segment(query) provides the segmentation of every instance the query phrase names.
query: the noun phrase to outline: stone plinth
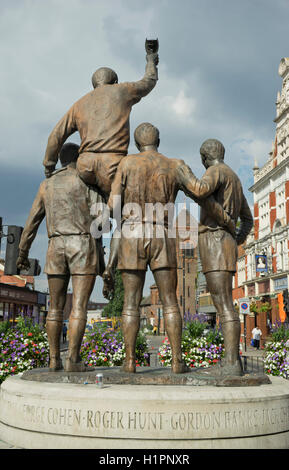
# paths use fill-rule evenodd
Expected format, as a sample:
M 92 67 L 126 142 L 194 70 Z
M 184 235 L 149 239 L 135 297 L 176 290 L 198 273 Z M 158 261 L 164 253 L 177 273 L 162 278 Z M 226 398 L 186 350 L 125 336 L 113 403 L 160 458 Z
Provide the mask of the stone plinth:
M 226 387 L 205 385 L 194 386 L 188 385 L 147 385 L 105 384 L 102 389 L 98 389 L 95 384 L 38 381 L 29 379 L 24 380 L 18 375 L 5 380 L 1 387 L 0 406 L 0 438 L 20 448 L 81 449 L 189 449 L 202 448 L 206 449 L 255 448 L 289 448 L 289 381 L 272 376 L 271 383 L 263 385 Z
M 216 366 L 209 369 L 193 369 L 186 373 L 180 374 L 176 374 L 172 373 L 170 368 L 160 367 L 141 367 L 137 368 L 137 372 L 134 374 L 124 372 L 121 367 L 101 367 L 91 368 L 86 372 L 72 372 L 68 373 L 64 371 L 52 372 L 45 368 L 29 370 L 23 374 L 22 379 L 26 380 L 55 383 L 95 384 L 96 374 L 103 373 L 103 382 L 107 385 L 115 384 L 128 385 L 183 385 L 200 386 L 204 385 L 211 386 L 256 386 L 270 383 L 269 377 L 264 374 L 246 374 L 241 377 L 237 376 L 223 377 L 219 377 L 212 374 L 215 372 Z

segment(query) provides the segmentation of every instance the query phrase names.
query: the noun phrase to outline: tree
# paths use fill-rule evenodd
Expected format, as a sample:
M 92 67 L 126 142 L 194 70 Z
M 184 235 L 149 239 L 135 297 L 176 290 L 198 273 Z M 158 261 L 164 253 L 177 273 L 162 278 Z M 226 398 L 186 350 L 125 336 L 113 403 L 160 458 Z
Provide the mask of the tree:
M 121 274 L 119 270 L 116 270 L 115 277 L 114 290 L 109 296 L 109 302 L 104 308 L 103 312 L 103 316 L 108 318 L 115 317 L 115 316 L 120 317 L 122 313 L 124 300 L 124 289 Z

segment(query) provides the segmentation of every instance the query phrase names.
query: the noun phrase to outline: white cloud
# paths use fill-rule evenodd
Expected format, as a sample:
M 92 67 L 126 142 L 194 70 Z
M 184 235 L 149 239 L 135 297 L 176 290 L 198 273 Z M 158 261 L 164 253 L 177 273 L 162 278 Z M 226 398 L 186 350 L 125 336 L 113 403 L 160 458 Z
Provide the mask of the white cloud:
M 256 159 L 260 167 L 264 165 L 266 162 L 272 149 L 272 140 L 268 139 L 257 139 L 252 136 L 248 136 L 244 135 L 244 138 L 237 142 L 235 142 L 232 144 L 238 146 L 241 153 L 245 156 L 249 156 L 252 167 Z
M 180 90 L 177 96 L 173 101 L 172 106 L 171 104 L 172 108 L 179 117 L 183 118 L 187 118 L 192 117 L 192 114 L 196 107 L 195 100 L 186 96 L 184 90 Z

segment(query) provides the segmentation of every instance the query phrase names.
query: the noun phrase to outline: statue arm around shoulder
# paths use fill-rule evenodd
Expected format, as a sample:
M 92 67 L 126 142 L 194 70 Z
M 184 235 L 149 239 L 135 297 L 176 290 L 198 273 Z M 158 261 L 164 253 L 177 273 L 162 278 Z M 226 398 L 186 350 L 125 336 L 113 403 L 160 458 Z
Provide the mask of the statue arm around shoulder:
M 178 177 L 180 189 L 189 197 L 193 199 L 199 203 L 199 200 L 203 199 L 209 196 L 214 193 L 218 186 L 219 181 L 218 178 L 218 172 L 213 173 L 211 170 L 207 170 L 203 178 L 199 179 L 195 176 L 190 167 L 180 160 L 180 164 L 178 168 Z
M 188 165 L 183 162 L 179 167 L 179 181 L 180 187 L 185 193 L 188 196 L 206 210 L 217 223 L 221 227 L 227 228 L 230 233 L 235 237 L 236 226 L 234 221 L 223 208 L 220 203 L 218 203 L 212 195 L 218 186 L 218 172 L 207 171 L 204 177 L 199 180 L 194 174 Z

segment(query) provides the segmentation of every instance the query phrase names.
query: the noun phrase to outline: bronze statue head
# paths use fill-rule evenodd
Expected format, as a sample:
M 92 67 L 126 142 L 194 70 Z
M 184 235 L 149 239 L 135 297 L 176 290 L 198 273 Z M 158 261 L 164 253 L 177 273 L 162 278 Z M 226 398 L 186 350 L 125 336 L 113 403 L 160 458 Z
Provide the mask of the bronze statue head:
M 138 149 L 139 150 L 145 147 L 153 147 L 157 149 L 159 145 L 160 141 L 159 135 L 159 131 L 156 127 L 149 123 L 141 123 L 135 130 L 134 135 L 135 143 Z
M 216 139 L 207 139 L 202 145 L 200 149 L 200 153 L 202 158 L 202 162 L 206 169 L 207 167 L 217 164 L 223 161 L 224 159 L 225 149 L 222 143 Z
M 79 145 L 72 143 L 68 142 L 63 145 L 59 154 L 59 157 L 62 167 L 64 167 L 77 161 L 79 154 Z
M 107 67 L 102 67 L 98 69 L 97 69 L 92 76 L 92 82 L 93 88 L 100 87 L 98 86 L 109 84 L 114 84 L 118 83 L 118 77 L 115 71 Z

